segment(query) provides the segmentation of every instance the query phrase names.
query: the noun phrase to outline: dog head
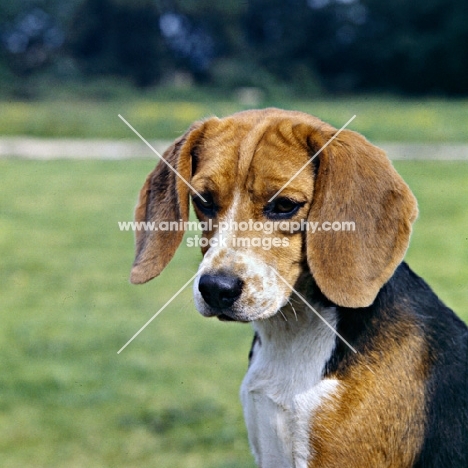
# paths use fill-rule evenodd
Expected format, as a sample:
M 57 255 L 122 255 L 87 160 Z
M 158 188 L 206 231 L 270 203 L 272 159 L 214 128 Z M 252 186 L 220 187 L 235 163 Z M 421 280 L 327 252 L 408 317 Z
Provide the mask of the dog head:
M 147 178 L 140 194 L 135 216 L 137 222 L 188 221 L 190 197 L 198 218 L 209 226 L 203 233 L 203 257 L 194 286 L 195 303 L 200 314 L 227 319 L 250 321 L 270 317 L 287 303 L 291 290 L 305 269 L 309 270 L 322 293 L 334 304 L 354 308 L 368 306 L 402 260 L 408 246 L 412 223 L 417 215 L 417 203 L 410 190 L 394 169 L 384 152 L 355 132 L 344 130 L 338 134 L 335 128 L 305 113 L 266 109 L 239 113 L 223 119 L 212 118 L 195 124 L 164 153 L 164 159 Z M 182 239 L 184 233 L 180 231 L 136 231 L 136 256 L 131 275 L 132 283 L 144 283 L 158 275 L 170 261 Z M 352 231 L 329 229 L 343 224 L 355 227 Z

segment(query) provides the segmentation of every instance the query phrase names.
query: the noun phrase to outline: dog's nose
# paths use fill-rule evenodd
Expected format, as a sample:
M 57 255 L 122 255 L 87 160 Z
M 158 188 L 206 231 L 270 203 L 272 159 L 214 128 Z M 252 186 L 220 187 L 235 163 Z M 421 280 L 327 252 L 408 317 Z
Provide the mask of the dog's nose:
M 231 307 L 240 296 L 242 292 L 243 282 L 238 276 L 216 274 L 218 275 L 205 274 L 200 277 L 198 288 L 205 302 L 210 306 L 218 309 Z

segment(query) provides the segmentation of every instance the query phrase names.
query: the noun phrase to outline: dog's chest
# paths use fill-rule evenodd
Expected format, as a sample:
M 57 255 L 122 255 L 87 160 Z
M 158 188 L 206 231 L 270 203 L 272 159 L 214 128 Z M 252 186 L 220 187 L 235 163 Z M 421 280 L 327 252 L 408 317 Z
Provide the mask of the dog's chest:
M 254 326 L 260 338 L 255 345 L 250 366 L 241 387 L 241 396 L 250 444 L 258 465 L 264 468 L 306 468 L 308 460 L 313 456 L 309 447 L 311 419 L 315 410 L 326 401 L 326 397 L 335 393 L 338 384 L 336 380 L 322 379 L 324 367 L 335 347 L 335 334 L 317 317 L 311 311 L 305 316 L 299 316 L 298 320 L 290 317 L 286 323 L 281 315 L 261 322 L 255 322 Z M 332 326 L 336 326 L 336 314 L 333 308 L 321 311 L 322 316 Z

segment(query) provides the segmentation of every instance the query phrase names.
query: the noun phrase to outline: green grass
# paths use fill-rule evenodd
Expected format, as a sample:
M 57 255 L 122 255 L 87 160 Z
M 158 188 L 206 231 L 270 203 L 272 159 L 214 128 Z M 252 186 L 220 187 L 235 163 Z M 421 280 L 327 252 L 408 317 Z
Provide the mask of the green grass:
M 136 195 L 152 162 L 105 163 L 0 161 L 1 187 L 1 256 L 2 312 L 0 378 L 0 450 L 3 467 L 71 467 L 75 466 L 112 467 L 144 466 L 173 467 L 245 467 L 251 464 L 238 396 L 238 388 L 246 366 L 251 333 L 248 326 L 230 326 L 204 319 L 195 312 L 189 288 L 119 356 L 117 351 L 179 288 L 196 270 L 200 254 L 193 249 L 183 248 L 159 280 L 138 288 L 128 283 L 129 268 L 133 259 L 133 233 L 119 231 L 117 221 L 131 219 Z
M 167 270 L 159 278 L 141 287 L 128 284 L 129 268 L 133 259 L 133 233 L 118 231 L 117 221 L 131 220 L 136 195 L 147 173 L 152 169 L 152 161 L 89 162 L 0 160 L 0 271 L 2 323 L 0 330 L 0 450 L 3 467 L 72 467 L 245 468 L 254 466 L 249 452 L 238 395 L 240 383 L 246 369 L 251 333 L 249 325 L 228 324 L 202 318 L 195 310 L 189 287 L 132 343 L 118 356 L 117 351 L 179 288 L 195 271 L 200 258 L 199 251 L 182 247 Z M 418 197 L 421 212 L 407 257 L 416 272 L 426 278 L 443 300 L 468 321 L 468 236 L 467 187 L 468 164 L 444 162 L 399 162 L 395 165 Z
M 178 100 L 171 96 L 166 97 L 162 94 L 143 96 L 131 95 L 124 99 L 97 100 L 57 96 L 57 100 L 37 102 L 0 102 L 0 136 L 25 135 L 40 137 L 111 138 L 133 139 L 134 135 L 116 116 L 121 114 L 148 139 L 160 138 L 173 139 L 182 133 L 194 120 L 215 115 L 222 117 L 247 107 L 237 102 L 230 96 L 223 98 L 194 95 L 199 99 Z M 361 132 L 372 141 L 425 142 L 468 142 L 466 123 L 468 119 L 468 102 L 464 100 L 412 100 L 378 97 L 297 100 L 279 97 L 260 103 L 257 107 L 275 106 L 283 108 L 301 110 L 317 116 L 339 128 L 353 115 L 358 115 L 349 128 Z
M 426 280 L 445 303 L 456 311 L 468 323 L 468 184 L 468 163 L 456 162 L 399 161 L 393 164 L 409 185 L 418 200 L 419 206 L 419 217 L 414 226 L 412 238 L 406 259 L 413 269 Z

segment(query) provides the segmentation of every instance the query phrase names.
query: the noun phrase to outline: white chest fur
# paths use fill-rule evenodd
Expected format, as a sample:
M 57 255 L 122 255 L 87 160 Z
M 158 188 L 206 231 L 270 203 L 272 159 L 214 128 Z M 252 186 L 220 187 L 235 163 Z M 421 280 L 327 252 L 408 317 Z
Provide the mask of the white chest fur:
M 324 367 L 335 346 L 335 335 L 311 310 L 300 312 L 297 318 L 288 313 L 288 321 L 279 313 L 270 319 L 254 322 L 254 328 L 260 336 L 260 343 L 255 346 L 250 367 L 242 383 L 241 396 L 250 444 L 258 466 L 262 468 L 306 468 L 308 460 L 313 457 L 309 445 L 311 420 L 315 409 L 323 403 L 327 396 L 335 392 L 338 385 L 338 381 L 322 378 Z M 336 311 L 332 308 L 320 310 L 323 318 L 335 329 L 336 323 Z

